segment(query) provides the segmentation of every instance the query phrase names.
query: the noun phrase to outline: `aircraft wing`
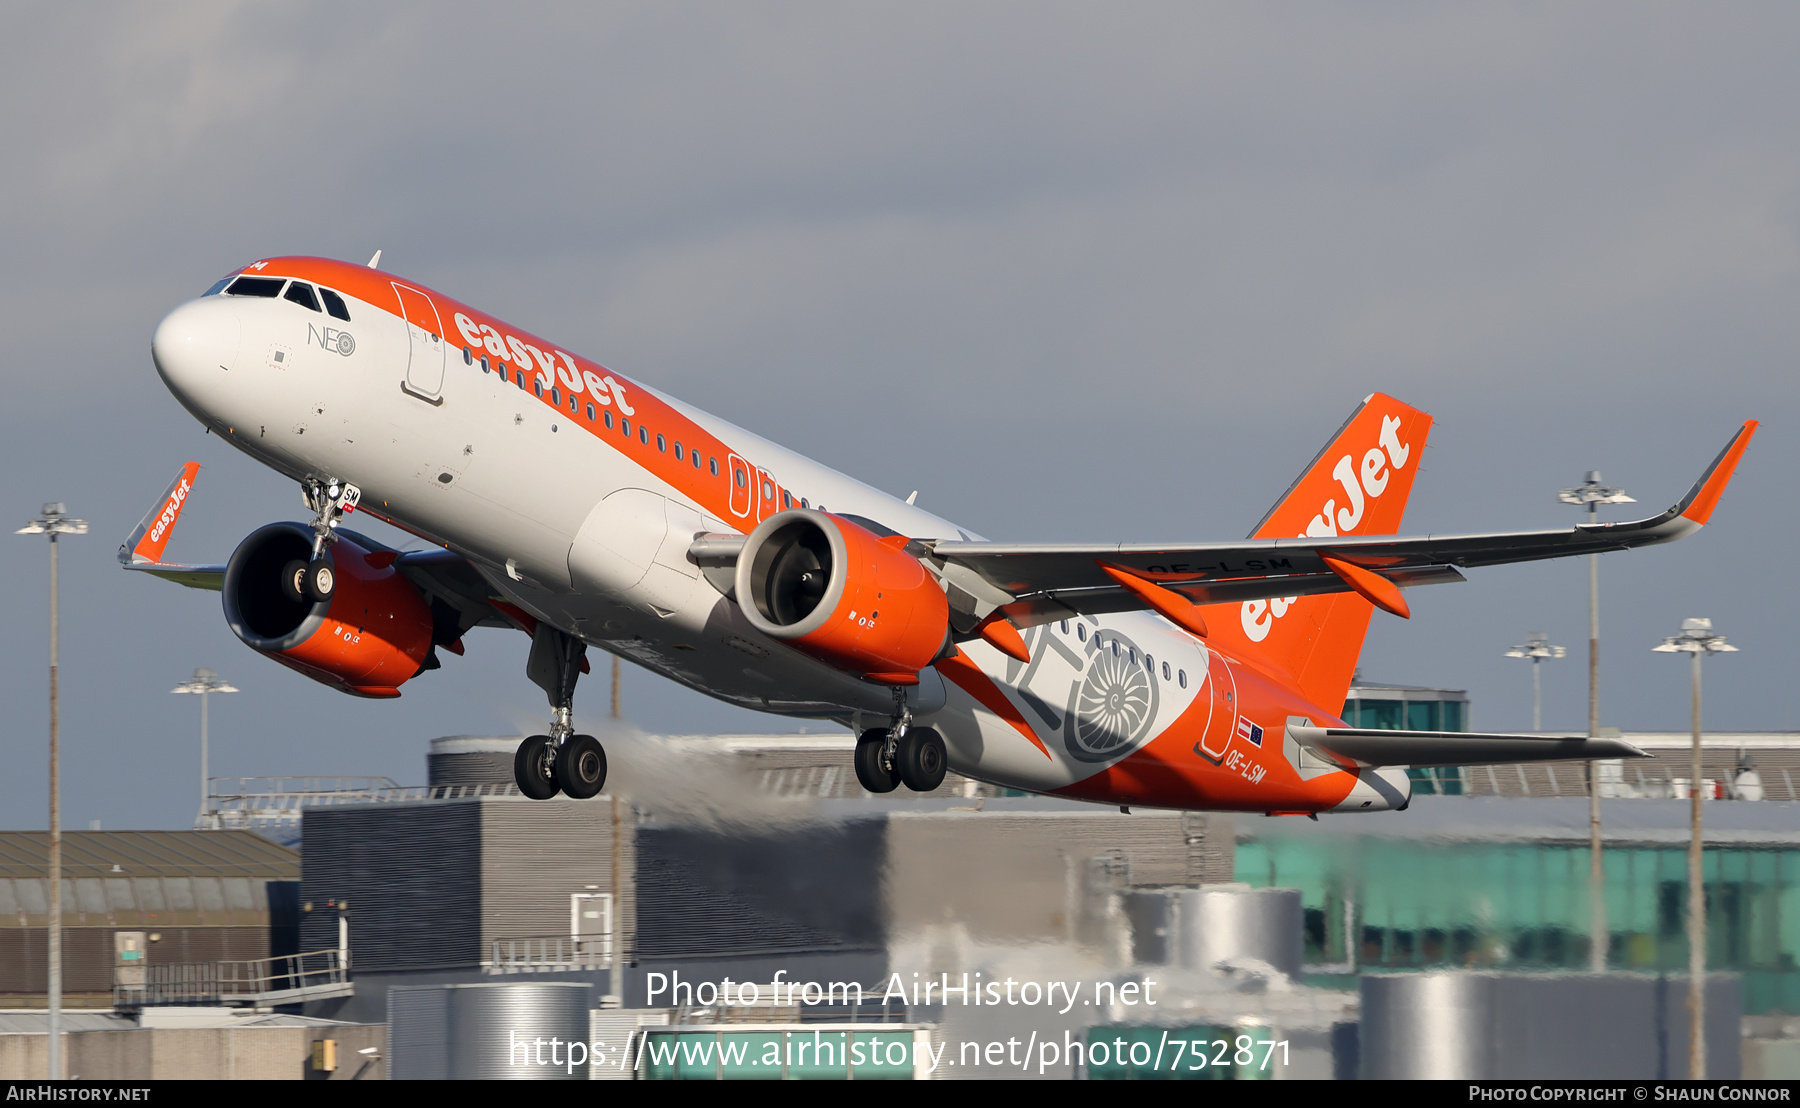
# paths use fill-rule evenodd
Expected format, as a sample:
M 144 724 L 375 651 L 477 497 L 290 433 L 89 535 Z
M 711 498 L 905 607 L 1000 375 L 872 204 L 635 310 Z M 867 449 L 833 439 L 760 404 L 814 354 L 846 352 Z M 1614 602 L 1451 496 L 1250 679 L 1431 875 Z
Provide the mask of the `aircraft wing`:
M 1650 757 L 1646 752 L 1623 740 L 1598 738 L 1590 739 L 1524 734 L 1489 734 L 1329 728 L 1289 725 L 1288 731 L 1295 741 L 1367 767 L 1402 766 L 1421 768 Z
M 1107 566 L 1203 605 L 1346 591 L 1383 594 L 1392 588 L 1463 580 L 1460 569 L 1620 550 L 1672 541 L 1697 531 L 1708 521 L 1758 423 L 1745 423 L 1684 497 L 1665 512 L 1637 521 L 1584 524 L 1564 529 L 1407 537 L 1307 537 L 1204 544 L 1010 544 L 964 541 L 928 542 L 929 556 L 951 586 L 962 589 L 976 601 L 999 606 L 1018 625 L 1034 624 L 1076 615 L 1146 608 L 1138 592 L 1122 586 Z
M 225 565 L 189 565 L 159 562 L 136 563 L 126 562 L 123 568 L 147 573 L 192 588 L 214 591 L 222 591 Z

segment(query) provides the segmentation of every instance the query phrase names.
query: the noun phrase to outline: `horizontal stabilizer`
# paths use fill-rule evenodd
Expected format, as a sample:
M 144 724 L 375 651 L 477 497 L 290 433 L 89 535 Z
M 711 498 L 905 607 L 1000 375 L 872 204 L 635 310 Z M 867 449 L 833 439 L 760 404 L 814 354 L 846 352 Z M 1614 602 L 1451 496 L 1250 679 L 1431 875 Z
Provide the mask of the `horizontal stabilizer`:
M 1533 734 L 1495 734 L 1326 728 L 1295 725 L 1288 730 L 1298 743 L 1371 767 L 1400 766 L 1419 768 L 1509 764 L 1530 762 L 1575 761 L 1648 757 L 1644 751 L 1619 739 L 1591 739 Z

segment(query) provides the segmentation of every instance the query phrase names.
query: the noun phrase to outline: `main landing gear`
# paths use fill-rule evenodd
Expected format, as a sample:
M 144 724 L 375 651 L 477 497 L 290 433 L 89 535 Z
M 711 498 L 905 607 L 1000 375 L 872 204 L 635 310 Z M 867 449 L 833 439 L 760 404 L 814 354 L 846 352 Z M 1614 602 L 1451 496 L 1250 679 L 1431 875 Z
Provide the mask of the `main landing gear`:
M 544 688 L 554 710 L 548 735 L 533 735 L 522 741 L 515 755 L 515 781 L 523 795 L 533 800 L 549 800 L 561 792 L 575 799 L 586 799 L 598 795 L 606 782 L 607 764 L 604 748 L 594 736 L 573 734 L 572 699 L 585 654 L 585 643 L 540 622 L 535 634 L 527 668 L 528 677 Z
M 902 783 L 914 792 L 930 792 L 941 785 L 948 768 L 944 741 L 935 729 L 910 727 L 911 712 L 897 693 L 895 718 L 891 727 L 869 729 L 859 737 L 854 756 L 854 765 L 858 781 L 867 792 L 878 794 L 891 792 Z
M 316 514 L 311 526 L 315 535 L 310 560 L 292 560 L 284 568 L 281 578 L 282 591 L 290 600 L 307 603 L 322 603 L 330 600 L 335 591 L 335 571 L 328 554 L 328 548 L 336 539 L 335 531 L 344 515 L 355 510 L 361 494 L 358 486 L 332 479 L 309 478 L 302 481 L 302 492 L 307 504 Z

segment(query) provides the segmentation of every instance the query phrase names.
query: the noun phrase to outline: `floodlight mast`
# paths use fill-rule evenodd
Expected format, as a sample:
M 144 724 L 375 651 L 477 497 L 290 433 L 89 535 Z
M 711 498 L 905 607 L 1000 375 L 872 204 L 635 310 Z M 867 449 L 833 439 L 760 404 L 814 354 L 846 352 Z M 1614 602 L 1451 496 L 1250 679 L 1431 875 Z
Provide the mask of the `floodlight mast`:
M 196 669 L 193 678 L 170 690 L 176 694 L 198 693 L 201 697 L 201 747 L 200 770 L 201 802 L 195 825 L 196 830 L 218 830 L 218 820 L 212 809 L 208 763 L 208 703 L 211 693 L 231 693 L 240 691 L 219 678 L 215 671 L 202 667 Z
M 1588 761 L 1586 774 L 1589 794 L 1590 840 L 1590 971 L 1596 973 L 1605 972 L 1610 937 L 1605 914 L 1600 800 L 1596 763 Z M 1598 675 L 1599 634 L 1598 601 L 1598 578 L 1599 554 L 1589 554 L 1589 704 L 1588 739 L 1599 738 Z M 1599 471 L 1589 471 L 1582 486 L 1560 490 L 1558 498 L 1563 503 L 1586 507 L 1589 527 L 1597 523 L 1597 509 L 1602 504 L 1636 503 L 1622 489 L 1602 485 Z
M 1703 1027 L 1706 924 L 1703 883 L 1702 790 L 1701 658 L 1708 653 L 1738 652 L 1723 636 L 1713 633 L 1710 618 L 1684 618 L 1681 633 L 1664 639 L 1662 644 L 1653 648 L 1654 652 L 1689 653 L 1692 661 L 1692 736 L 1690 788 L 1691 828 L 1688 863 L 1688 877 L 1689 1013 L 1690 1017 L 1689 1060 L 1690 1080 L 1705 1078 L 1705 1043 Z
M 1526 644 L 1515 645 L 1503 656 L 1513 658 L 1529 658 L 1532 662 L 1533 694 L 1533 732 L 1541 731 L 1541 686 L 1539 665 L 1543 659 L 1560 659 L 1566 656 L 1566 649 L 1561 646 L 1548 644 L 1548 636 L 1542 632 L 1528 632 Z
M 61 1032 L 62 983 L 61 944 L 61 854 L 58 667 L 59 641 L 59 589 L 58 536 L 87 534 L 87 521 L 69 518 L 63 502 L 44 503 L 41 514 L 14 533 L 47 535 L 50 543 L 49 604 L 49 873 L 47 999 L 47 1069 L 50 1080 L 63 1079 Z

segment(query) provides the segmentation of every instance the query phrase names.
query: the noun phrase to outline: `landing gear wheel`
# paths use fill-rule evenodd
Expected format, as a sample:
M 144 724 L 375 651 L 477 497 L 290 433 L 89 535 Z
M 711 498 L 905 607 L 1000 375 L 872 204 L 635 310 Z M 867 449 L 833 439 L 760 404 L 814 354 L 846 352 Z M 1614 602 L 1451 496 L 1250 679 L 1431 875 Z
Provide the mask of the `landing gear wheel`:
M 862 787 L 871 794 L 884 794 L 893 791 L 899 783 L 899 774 L 882 764 L 882 754 L 887 735 L 886 729 L 871 729 L 863 734 L 856 745 L 854 763 L 857 778 Z
M 305 569 L 305 587 L 308 597 L 315 602 L 324 602 L 330 600 L 335 590 L 335 572 L 330 562 L 322 557 L 308 563 Z
M 289 600 L 295 603 L 309 604 L 313 602 L 306 590 L 307 562 L 296 559 L 289 561 L 282 571 L 280 581 L 281 592 Z
M 896 772 L 908 788 L 916 792 L 930 792 L 942 784 L 947 768 L 945 745 L 940 735 L 932 728 L 910 728 L 900 740 L 895 753 Z
M 555 754 L 549 736 L 535 735 L 523 740 L 515 755 L 515 782 L 523 795 L 533 800 L 548 800 L 557 795 L 559 788 L 552 766 Z
M 554 765 L 555 782 L 565 794 L 575 799 L 586 799 L 597 795 L 603 787 L 607 776 L 607 762 L 602 745 L 591 735 L 576 735 L 568 739 L 557 752 Z

